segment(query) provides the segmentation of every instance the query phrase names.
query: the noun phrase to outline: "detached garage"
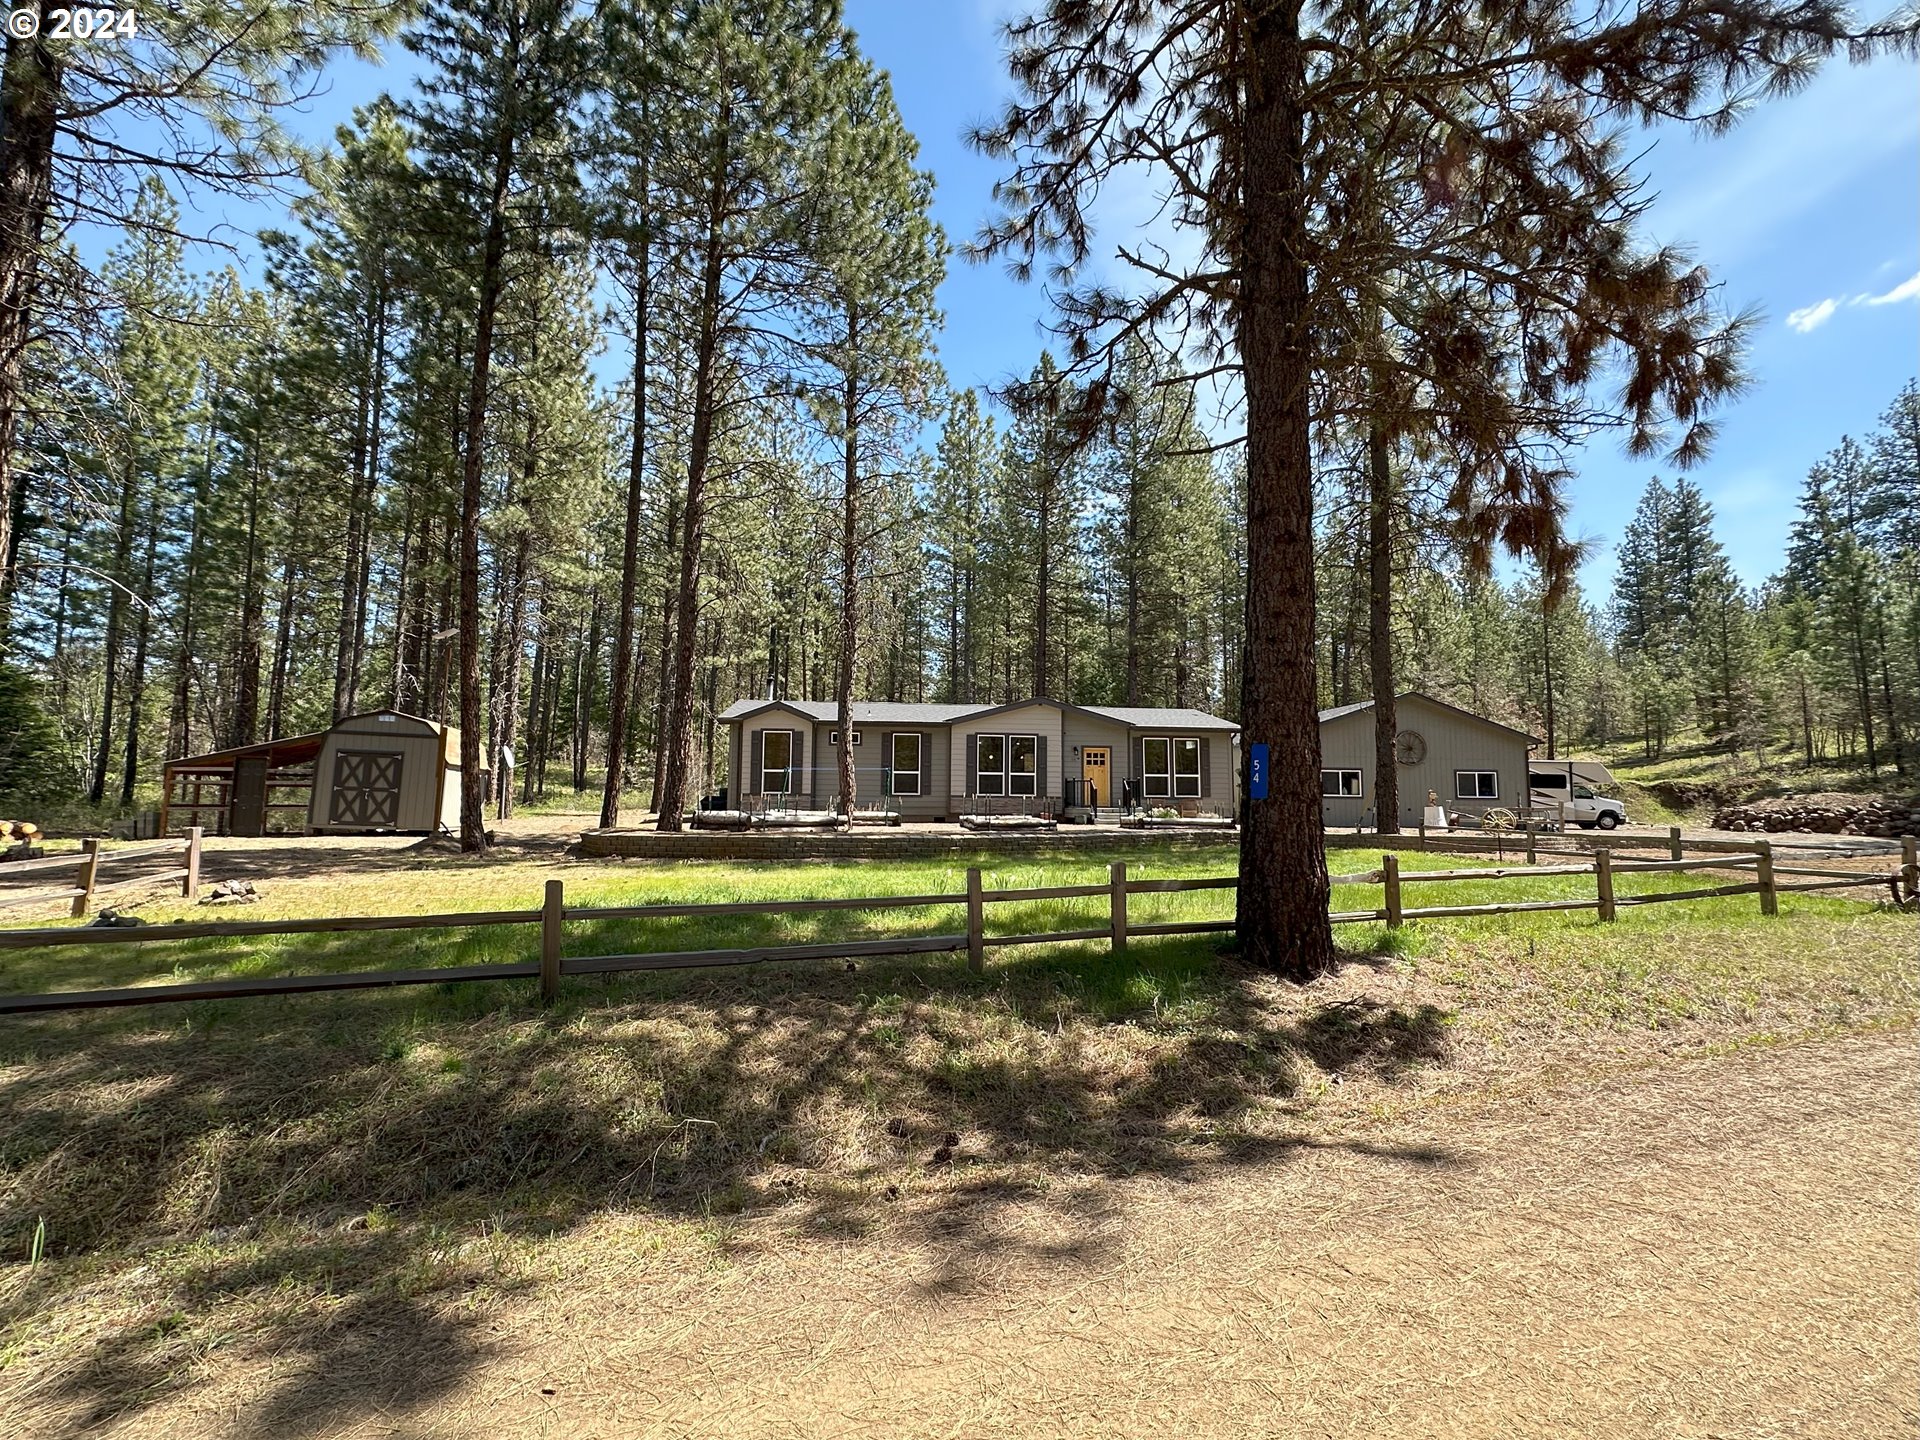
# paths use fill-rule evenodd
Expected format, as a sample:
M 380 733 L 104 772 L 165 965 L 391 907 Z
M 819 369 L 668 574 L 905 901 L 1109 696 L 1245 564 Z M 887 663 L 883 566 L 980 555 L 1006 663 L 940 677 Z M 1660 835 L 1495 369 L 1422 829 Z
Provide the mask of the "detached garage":
M 340 833 L 430 833 L 458 828 L 460 799 L 459 730 L 402 712 L 382 710 L 343 718 L 328 730 L 168 761 L 163 776 L 161 832 L 198 825 L 221 835 L 256 836 L 271 832 Z

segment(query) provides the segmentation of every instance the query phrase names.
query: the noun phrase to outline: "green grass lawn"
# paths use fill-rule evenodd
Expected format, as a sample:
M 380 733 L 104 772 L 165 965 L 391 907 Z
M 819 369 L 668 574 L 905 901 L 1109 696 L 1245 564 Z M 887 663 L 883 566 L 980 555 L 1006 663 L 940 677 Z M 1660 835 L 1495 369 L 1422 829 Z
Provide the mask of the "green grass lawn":
M 1916 920 L 1858 900 L 1787 896 L 1771 921 L 1746 896 L 1624 911 L 1611 926 L 1581 912 L 1342 927 L 1347 964 L 1311 986 L 1288 985 L 1242 968 L 1209 937 L 1138 939 L 1118 958 L 1102 942 L 1001 948 L 975 976 L 959 954 L 570 979 L 550 1010 L 527 981 L 230 1000 L 0 1020 L 0 1400 L 73 1377 L 122 1406 L 184 1384 L 222 1347 L 293 1352 L 356 1305 L 473 1308 L 582 1267 L 719 1266 L 755 1233 L 840 1244 L 904 1228 L 938 1246 L 984 1204 L 1069 1204 L 1089 1183 L 1258 1171 L 1303 1145 L 1423 1146 L 1453 1108 L 1686 1056 L 1914 1022 Z M 964 865 L 927 862 L 761 866 L 397 857 L 388 869 L 264 883 L 261 904 L 216 912 L 161 898 L 140 907 L 150 920 L 534 907 L 551 876 L 577 905 L 960 891 Z M 530 958 L 532 929 L 468 935 L 411 932 L 0 953 L 0 988 L 37 991 L 217 976 Z M 864 913 L 570 925 L 573 952 L 706 947 L 960 928 L 957 906 L 904 916 Z M 1410 885 L 1408 904 L 1588 895 L 1589 877 Z M 1103 923 L 1103 901 L 995 905 L 988 923 L 1000 934 Z M 995 888 L 1104 880 L 1104 856 L 985 864 Z M 1134 897 L 1133 921 L 1227 915 L 1231 892 Z M 1233 860 L 1227 850 L 1128 863 L 1141 876 L 1223 875 Z M 1621 877 L 1620 894 L 1702 881 L 1685 877 Z M 1341 910 L 1380 904 L 1378 886 L 1337 889 Z M 1377 851 L 1340 849 L 1336 872 L 1377 865 Z M 1461 857 L 1413 854 L 1406 872 L 1471 864 Z

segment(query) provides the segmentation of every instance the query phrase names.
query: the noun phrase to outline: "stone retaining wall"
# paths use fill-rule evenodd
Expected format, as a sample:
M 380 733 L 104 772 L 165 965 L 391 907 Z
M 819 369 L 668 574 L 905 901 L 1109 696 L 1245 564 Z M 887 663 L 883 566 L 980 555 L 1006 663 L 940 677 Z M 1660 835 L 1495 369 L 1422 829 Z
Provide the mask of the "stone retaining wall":
M 1920 834 L 1920 797 L 1904 801 L 1881 798 L 1850 799 L 1844 796 L 1790 797 L 1721 809 L 1713 818 L 1715 827 L 1736 832 L 1790 833 L 1795 832 L 1856 835 L 1889 838 Z
M 782 860 L 935 859 L 983 854 L 1006 855 L 1043 854 L 1089 850 L 1150 854 L 1237 845 L 1240 831 L 1117 830 L 1064 826 L 1056 831 L 1036 833 L 917 833 L 911 829 L 846 834 L 814 831 L 684 831 L 677 833 L 625 830 L 583 832 L 579 842 L 580 854 L 594 858 L 721 860 Z

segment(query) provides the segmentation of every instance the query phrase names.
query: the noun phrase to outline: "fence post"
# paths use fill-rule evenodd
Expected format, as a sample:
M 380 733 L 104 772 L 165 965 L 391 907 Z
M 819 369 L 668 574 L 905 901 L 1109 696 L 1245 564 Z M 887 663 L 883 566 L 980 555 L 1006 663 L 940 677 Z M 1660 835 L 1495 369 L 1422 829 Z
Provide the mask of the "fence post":
M 1536 830 L 1533 823 L 1529 822 L 1526 827 L 1526 860 L 1529 865 L 1537 865 L 1536 842 Z
M 1391 929 L 1398 929 L 1402 924 L 1402 903 L 1399 860 L 1397 854 L 1387 853 L 1382 856 L 1382 873 L 1385 900 L 1386 924 Z
M 100 841 L 94 837 L 83 840 L 83 852 L 77 886 L 82 892 L 73 899 L 69 914 L 75 918 L 83 917 L 88 914 L 92 895 L 96 885 L 100 854 Z
M 561 974 L 561 958 L 564 915 L 564 882 L 558 878 L 546 881 L 541 923 L 540 995 L 543 1004 L 550 1005 L 558 998 Z
M 190 900 L 196 898 L 199 886 L 202 851 L 203 827 L 193 826 L 188 829 L 186 839 L 186 872 L 183 882 L 183 897 Z
M 1420 848 L 1424 853 L 1427 848 L 1427 822 L 1423 811 L 1418 830 Z
M 1770 840 L 1756 843 L 1755 849 L 1758 856 L 1758 878 L 1761 914 L 1765 916 L 1778 916 L 1778 906 L 1772 846 Z
M 1902 838 L 1902 864 L 1901 868 L 1906 892 L 1910 895 L 1920 894 L 1920 839 L 1909 835 Z
M 1595 868 L 1598 897 L 1598 917 L 1601 922 L 1610 923 L 1616 919 L 1616 909 L 1610 848 L 1600 846 L 1595 853 Z
M 1668 830 L 1670 858 L 1675 861 L 1683 860 L 1683 851 L 1680 826 L 1670 826 Z
M 977 867 L 969 867 L 967 875 L 967 952 L 969 969 L 980 974 L 984 968 L 984 903 L 981 870 Z
M 1128 941 L 1127 866 L 1125 862 L 1112 862 L 1110 866 L 1110 938 L 1112 952 L 1116 955 L 1125 955 Z

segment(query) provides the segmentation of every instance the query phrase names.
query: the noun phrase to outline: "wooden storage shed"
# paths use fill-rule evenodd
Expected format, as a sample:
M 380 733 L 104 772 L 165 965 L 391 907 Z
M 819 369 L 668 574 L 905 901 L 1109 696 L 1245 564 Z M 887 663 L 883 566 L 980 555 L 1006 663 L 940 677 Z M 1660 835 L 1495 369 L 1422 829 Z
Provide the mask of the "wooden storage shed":
M 460 799 L 459 730 L 403 712 L 380 710 L 341 718 L 328 730 L 169 761 L 164 768 L 161 829 L 199 825 L 218 835 L 258 836 L 276 828 L 310 833 L 431 833 L 458 828 Z M 286 822 L 303 813 L 297 826 Z

